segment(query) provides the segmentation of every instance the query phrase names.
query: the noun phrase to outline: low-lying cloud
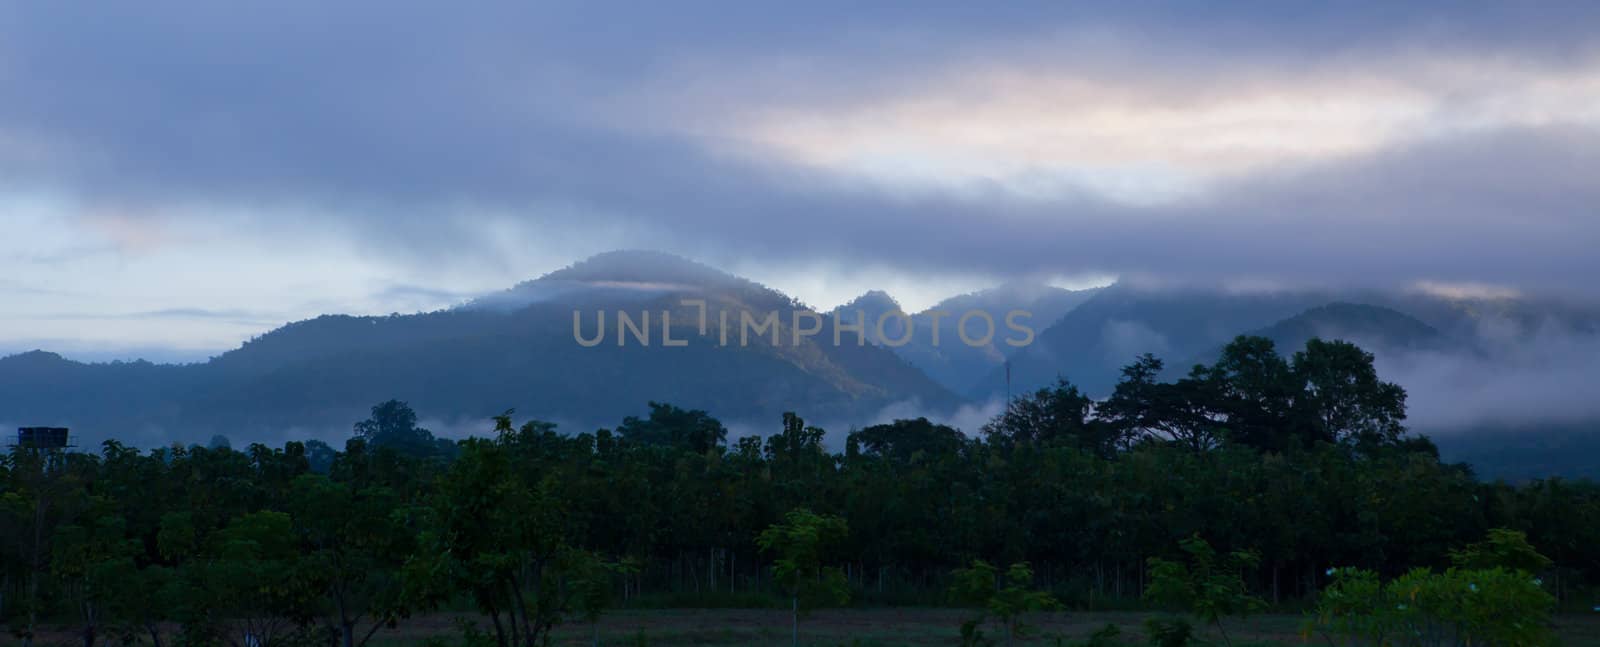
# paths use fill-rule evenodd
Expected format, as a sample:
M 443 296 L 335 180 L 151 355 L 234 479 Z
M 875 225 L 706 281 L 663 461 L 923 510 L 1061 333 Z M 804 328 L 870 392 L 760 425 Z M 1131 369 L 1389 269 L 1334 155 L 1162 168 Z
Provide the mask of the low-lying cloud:
M 1472 353 L 1414 352 L 1377 356 L 1380 376 L 1407 389 L 1410 426 L 1426 433 L 1446 433 L 1494 426 L 1523 427 L 1534 425 L 1590 422 L 1600 424 L 1600 369 L 1595 362 L 1600 356 L 1600 336 L 1547 323 L 1529 334 L 1509 335 L 1487 330 L 1480 350 Z

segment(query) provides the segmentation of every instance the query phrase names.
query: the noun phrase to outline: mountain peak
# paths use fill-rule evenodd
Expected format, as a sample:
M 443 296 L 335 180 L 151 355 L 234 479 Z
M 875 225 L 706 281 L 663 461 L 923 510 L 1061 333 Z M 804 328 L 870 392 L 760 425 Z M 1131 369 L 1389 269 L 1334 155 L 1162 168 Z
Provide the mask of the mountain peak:
M 12 363 L 25 366 L 30 365 L 46 365 L 66 363 L 70 361 L 56 353 L 36 349 L 7 356 L 0 357 L 0 362 Z
M 553 281 L 557 280 L 595 282 L 656 283 L 686 284 L 699 286 L 720 285 L 743 282 L 733 275 L 710 266 L 673 254 L 651 250 L 617 250 L 598 254 L 540 277 L 539 281 Z
M 532 280 L 522 282 L 502 292 L 483 296 L 465 305 L 463 309 L 515 310 L 533 304 L 558 300 L 569 302 L 592 300 L 597 296 L 612 299 L 630 295 L 634 298 L 649 298 L 672 293 L 717 292 L 764 295 L 771 301 L 788 301 L 785 297 L 760 285 L 710 266 L 677 255 L 651 250 L 618 250 L 595 255 Z
M 1279 352 L 1294 352 L 1312 337 L 1350 340 L 1372 349 L 1425 347 L 1438 342 L 1440 335 L 1438 330 L 1411 316 L 1387 307 L 1368 304 L 1345 302 L 1334 302 L 1312 308 L 1257 332 L 1285 345 Z
M 886 312 L 901 311 L 902 307 L 894 298 L 885 291 L 873 289 L 836 308 L 835 312 L 847 310 L 862 310 L 874 315 Z

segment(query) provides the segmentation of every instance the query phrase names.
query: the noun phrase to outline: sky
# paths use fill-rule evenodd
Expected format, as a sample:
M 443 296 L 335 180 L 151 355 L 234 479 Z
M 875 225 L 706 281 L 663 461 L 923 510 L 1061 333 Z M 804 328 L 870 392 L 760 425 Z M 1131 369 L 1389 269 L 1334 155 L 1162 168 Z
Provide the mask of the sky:
M 9 3 L 0 4 L 0 354 L 39 347 L 82 358 L 202 359 L 285 322 L 327 313 L 417 312 L 449 306 L 612 249 L 651 248 L 685 255 L 765 283 L 826 309 L 869 289 L 885 289 L 915 310 L 947 296 L 1022 277 L 1075 287 L 1131 278 L 1267 286 L 1403 286 L 1458 294 L 1600 295 L 1600 21 L 1597 3 L 1007 3 L 683 2 L 663 3 L 157 2 L 131 4 Z

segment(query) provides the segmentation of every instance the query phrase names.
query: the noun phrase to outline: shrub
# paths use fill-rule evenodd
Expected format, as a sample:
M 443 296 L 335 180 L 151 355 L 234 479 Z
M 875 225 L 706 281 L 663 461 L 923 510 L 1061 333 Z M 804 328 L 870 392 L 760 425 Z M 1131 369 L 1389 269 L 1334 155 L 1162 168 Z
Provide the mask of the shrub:
M 1060 609 L 1060 603 L 1048 593 L 1031 589 L 1034 577 L 1030 566 L 1025 561 L 1011 565 L 1002 579 L 996 567 L 981 560 L 974 560 L 969 568 L 959 569 L 953 572 L 952 594 L 961 601 L 976 606 L 982 610 L 977 617 L 963 623 L 961 631 L 964 645 L 987 644 L 979 628 L 990 616 L 1000 621 L 1005 631 L 1006 644 L 1010 646 L 1016 638 L 1028 636 L 1031 628 L 1022 622 L 1023 614 L 1034 611 Z
M 1451 560 L 1457 568 L 1478 570 L 1496 568 L 1524 572 L 1531 575 L 1541 573 L 1552 566 L 1553 561 L 1538 552 L 1527 540 L 1525 533 L 1504 528 L 1490 529 L 1485 540 L 1471 545 L 1460 551 L 1451 551 Z
M 1242 572 L 1254 569 L 1260 559 L 1254 552 L 1238 551 L 1221 556 L 1204 540 L 1197 535 L 1179 543 L 1189 557 L 1187 563 L 1154 558 L 1149 559 L 1151 581 L 1145 597 L 1155 602 L 1186 608 L 1203 621 L 1216 627 L 1226 643 L 1232 644 L 1221 622 L 1224 617 L 1235 616 L 1244 617 L 1263 608 L 1266 603 L 1260 598 L 1249 594 L 1241 576 Z
M 1441 574 L 1418 568 L 1380 587 L 1376 574 L 1358 569 L 1334 569 L 1334 581 L 1322 594 L 1306 630 L 1377 645 L 1439 646 L 1460 644 L 1514 647 L 1529 647 L 1554 644 L 1555 637 L 1549 622 L 1556 600 L 1542 589 L 1540 582 L 1526 573 L 1498 567 L 1472 570 L 1452 568 Z
M 1173 617 L 1175 618 L 1152 618 L 1146 621 L 1146 627 L 1150 643 L 1157 647 L 1185 647 L 1193 637 L 1193 627 L 1186 619 Z

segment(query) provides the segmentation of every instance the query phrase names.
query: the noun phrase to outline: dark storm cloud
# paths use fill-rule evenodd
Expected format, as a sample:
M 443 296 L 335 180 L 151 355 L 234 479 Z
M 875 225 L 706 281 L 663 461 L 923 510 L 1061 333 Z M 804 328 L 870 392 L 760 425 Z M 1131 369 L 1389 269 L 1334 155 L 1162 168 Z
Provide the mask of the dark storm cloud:
M 1422 49 L 1523 57 L 1555 65 L 1595 52 L 1596 6 L 1383 4 L 1361 9 L 1262 3 L 981 8 L 969 3 L 888 8 L 840 3 L 680 3 L 433 6 L 398 3 L 291 3 L 249 8 L 211 3 L 158 3 L 109 7 L 55 4 L 10 5 L 0 18 L 0 190 L 43 190 L 122 204 L 222 206 L 258 219 L 299 218 L 337 235 L 445 255 L 469 251 L 479 235 L 473 209 L 513 213 L 525 233 L 619 231 L 618 246 L 657 245 L 725 262 L 754 258 L 794 264 L 871 262 L 910 271 L 937 269 L 992 274 L 1095 271 L 1222 278 L 1259 277 L 1312 281 L 1473 280 L 1580 290 L 1575 274 L 1600 271 L 1586 245 L 1600 238 L 1600 189 L 1581 170 L 1594 168 L 1600 144 L 1593 131 L 1550 128 L 1472 133 L 1234 180 L 1199 200 L 1139 208 L 1099 199 L 1087 190 L 1045 200 L 1020 198 L 1002 186 L 908 192 L 770 156 L 720 153 L 704 136 L 651 127 L 665 106 L 623 103 L 684 82 L 714 86 L 701 94 L 735 102 L 748 84 L 752 103 L 841 101 L 918 81 L 951 61 L 1001 55 L 1049 59 L 1051 38 L 1067 30 L 1106 30 L 1135 45 L 1075 63 L 1108 74 L 1204 75 L 1207 68 L 1302 65 Z M 790 85 L 781 65 L 770 79 L 693 77 L 697 64 L 804 61 Z

